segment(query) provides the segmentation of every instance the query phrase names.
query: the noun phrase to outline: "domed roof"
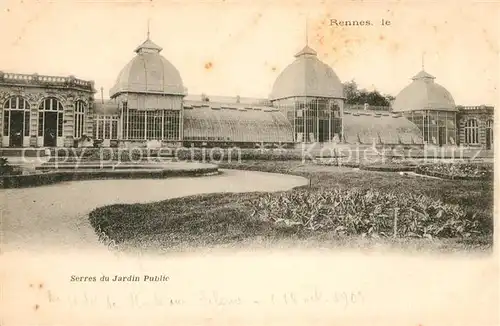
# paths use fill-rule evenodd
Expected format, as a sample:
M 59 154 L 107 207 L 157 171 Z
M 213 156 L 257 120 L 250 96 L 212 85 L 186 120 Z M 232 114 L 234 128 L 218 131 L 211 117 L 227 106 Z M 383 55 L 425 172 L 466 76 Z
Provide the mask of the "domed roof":
M 277 78 L 273 86 L 272 92 L 270 96 L 270 100 L 275 100 L 290 97 L 301 97 L 305 96 L 314 97 L 343 98 L 343 86 L 340 80 L 331 67 L 319 60 L 316 53 L 313 49 L 306 45 L 300 52 L 295 55 L 295 61 L 285 68 Z
M 177 69 L 167 60 L 160 54 L 162 48 L 151 41 L 149 38 L 134 50 L 138 54 L 122 69 L 117 78 L 115 84 L 110 91 L 110 97 L 115 97 L 121 93 L 128 92 L 179 95 L 184 95 L 185 91 L 181 77 Z
M 413 82 L 404 88 L 396 97 L 391 108 L 393 112 L 400 112 L 420 110 L 434 110 L 455 111 L 456 109 L 454 100 L 451 94 L 442 86 L 434 82 L 435 78 L 423 70 L 413 77 Z

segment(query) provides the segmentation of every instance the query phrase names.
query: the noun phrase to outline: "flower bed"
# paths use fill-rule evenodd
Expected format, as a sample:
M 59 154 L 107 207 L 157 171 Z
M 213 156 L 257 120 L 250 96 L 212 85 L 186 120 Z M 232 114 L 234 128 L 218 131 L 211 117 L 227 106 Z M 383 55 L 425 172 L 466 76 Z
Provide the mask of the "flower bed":
M 50 161 L 68 162 L 83 161 L 122 161 L 120 162 L 138 161 L 149 156 L 158 156 L 158 150 L 144 148 L 130 149 L 122 148 L 124 149 L 108 148 L 59 148 L 51 151 Z
M 362 165 L 360 168 L 364 170 L 374 171 L 387 172 L 400 172 L 413 171 L 417 170 L 415 165 L 403 164 L 399 164 L 389 163 L 387 164 L 380 164 L 366 165 Z
M 356 168 L 360 167 L 361 163 L 359 161 L 338 157 L 340 158 L 336 158 L 320 159 L 316 160 L 316 164 L 320 165 L 329 166 L 342 166 Z
M 346 235 L 393 236 L 396 228 L 398 236 L 409 237 L 469 238 L 469 237 L 491 233 L 493 220 L 476 213 L 472 213 L 457 205 L 445 204 L 441 201 L 426 196 L 409 193 L 385 193 L 364 189 L 336 189 L 328 190 L 313 189 L 315 190 L 299 189 L 289 192 L 267 194 L 251 202 L 254 217 L 270 222 L 285 228 L 290 228 L 328 231 L 340 235 Z
M 343 158 L 334 158 L 326 160 L 318 160 L 317 164 L 321 165 L 334 166 L 342 166 L 346 167 L 359 168 L 363 170 L 389 172 L 415 171 L 416 165 L 409 162 L 406 162 L 394 160 L 388 160 L 382 161 L 382 157 L 380 160 L 374 160 L 376 159 L 362 161 L 350 160 Z
M 488 180 L 493 178 L 494 169 L 493 168 L 493 164 L 489 163 L 437 163 L 433 164 L 427 164 L 421 165 L 416 169 L 416 173 L 432 176 L 449 179 L 478 180 Z
M 249 160 L 272 160 L 281 161 L 311 159 L 308 155 L 304 154 L 299 150 L 281 149 L 248 149 L 230 148 L 226 149 L 218 148 L 208 149 L 198 148 L 183 148 L 175 151 L 175 155 L 178 160 L 210 161 L 226 161 Z
M 259 160 L 276 160 L 280 161 L 310 159 L 310 156 L 303 154 L 301 150 L 285 149 L 256 149 L 234 148 L 163 148 L 159 149 L 137 148 L 132 149 L 122 148 L 69 148 L 67 149 L 58 149 L 51 152 L 50 161 L 62 161 L 66 162 L 85 161 L 119 161 L 124 162 L 137 161 L 148 158 L 149 159 L 169 157 L 174 160 L 183 161 L 202 161 L 206 162 L 215 161 Z

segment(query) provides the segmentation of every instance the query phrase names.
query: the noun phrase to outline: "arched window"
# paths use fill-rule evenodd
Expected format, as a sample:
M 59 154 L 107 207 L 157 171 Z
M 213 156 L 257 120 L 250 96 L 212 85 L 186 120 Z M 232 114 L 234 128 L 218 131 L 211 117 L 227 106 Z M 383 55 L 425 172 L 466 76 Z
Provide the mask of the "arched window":
M 20 96 L 14 96 L 7 99 L 3 106 L 4 112 L 3 136 L 9 136 L 9 146 L 23 146 L 23 137 L 26 137 L 30 135 L 30 106 L 27 100 Z
M 466 121 L 465 130 L 465 140 L 466 144 L 478 144 L 479 142 L 479 130 L 478 121 L 475 119 L 470 119 Z
M 74 138 L 79 138 L 84 134 L 85 118 L 86 106 L 84 102 L 80 100 L 79 100 L 75 102 L 74 119 Z
M 51 97 L 43 100 L 39 107 L 38 136 L 44 137 L 43 142 L 45 146 L 53 147 L 58 146 L 57 137 L 63 137 L 63 114 L 64 108 L 61 102 L 56 98 Z

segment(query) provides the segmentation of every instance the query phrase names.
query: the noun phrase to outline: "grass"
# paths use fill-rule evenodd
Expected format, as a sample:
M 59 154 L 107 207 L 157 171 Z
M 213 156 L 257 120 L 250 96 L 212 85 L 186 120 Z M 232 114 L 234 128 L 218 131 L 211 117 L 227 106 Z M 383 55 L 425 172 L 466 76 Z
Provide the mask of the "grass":
M 123 249 L 181 250 L 187 248 L 226 247 L 242 246 L 273 247 L 277 246 L 374 248 L 379 247 L 424 251 L 449 251 L 492 250 L 492 229 L 482 235 L 467 239 L 375 238 L 367 238 L 360 235 L 340 237 L 324 230 L 310 230 L 284 227 L 252 216 L 253 211 L 249 203 L 262 197 L 263 193 L 225 193 L 193 196 L 146 204 L 114 205 L 98 208 L 90 213 L 90 221 L 94 228 L 99 228 Z M 326 190 L 340 187 L 347 188 L 372 188 L 382 192 L 409 192 L 425 195 L 435 199 L 440 199 L 443 203 L 460 205 L 467 210 L 492 219 L 493 213 L 493 182 L 472 180 L 444 180 L 427 178 L 402 176 L 396 173 L 356 170 L 350 168 L 315 165 L 311 163 L 303 164 L 298 161 L 247 161 L 243 163 L 220 164 L 221 168 L 229 168 L 300 175 L 310 179 L 312 183 L 308 187 L 312 190 Z
M 360 170 L 344 167 L 321 166 L 309 163 L 303 164 L 297 161 L 273 162 L 250 161 L 242 163 L 220 164 L 220 168 L 232 168 L 236 169 L 300 175 L 310 179 L 312 188 L 332 188 L 343 186 L 363 188 L 367 186 L 382 191 L 404 192 L 409 191 L 439 199 L 446 203 L 463 205 L 475 211 L 486 211 L 492 214 L 493 202 L 493 181 L 471 180 L 446 180 L 416 177 L 410 177 L 402 176 L 396 173 Z

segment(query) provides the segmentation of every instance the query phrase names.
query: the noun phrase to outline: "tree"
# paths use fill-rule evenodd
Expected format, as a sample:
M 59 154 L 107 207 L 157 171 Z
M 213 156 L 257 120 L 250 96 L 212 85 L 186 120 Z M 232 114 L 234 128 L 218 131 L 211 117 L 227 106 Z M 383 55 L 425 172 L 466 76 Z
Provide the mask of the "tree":
M 357 104 L 356 101 L 358 100 L 359 92 L 357 84 L 354 80 L 350 80 L 352 81 L 346 82 L 343 85 L 344 95 L 346 98 L 346 103 L 349 104 Z
M 346 103 L 356 105 L 363 105 L 367 103 L 372 106 L 390 106 L 391 102 L 394 98 L 394 97 L 390 95 L 382 95 L 376 90 L 370 92 L 365 89 L 359 89 L 357 83 L 353 80 L 343 83 L 344 91 L 344 95 L 346 98 Z
M 204 102 L 210 102 L 210 98 L 204 93 L 202 93 L 201 96 L 201 100 Z

